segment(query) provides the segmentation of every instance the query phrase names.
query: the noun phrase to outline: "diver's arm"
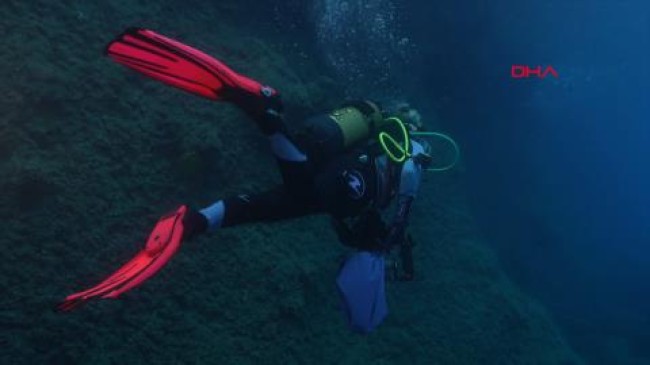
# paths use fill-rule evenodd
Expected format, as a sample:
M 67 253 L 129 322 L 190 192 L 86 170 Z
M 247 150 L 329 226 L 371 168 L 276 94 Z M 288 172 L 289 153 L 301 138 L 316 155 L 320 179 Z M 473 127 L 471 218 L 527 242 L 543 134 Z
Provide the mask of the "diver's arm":
M 406 160 L 402 168 L 400 180 L 399 191 L 397 199 L 397 207 L 390 226 L 389 233 L 386 243 L 387 248 L 389 249 L 403 241 L 407 226 L 412 204 L 419 188 L 423 167 L 417 157 L 423 150 L 422 146 L 414 142 L 413 151 L 413 157 Z
M 389 233 L 386 243 L 387 248 L 389 249 L 396 245 L 400 244 L 404 239 L 412 204 L 413 204 L 420 182 L 422 168 L 419 164 L 415 163 L 413 159 L 409 159 L 404 164 L 401 175 L 399 193 L 397 199 L 397 206 L 390 226 Z
M 389 233 L 385 243 L 386 248 L 389 249 L 399 244 L 403 241 L 408 224 L 408 218 L 414 197 L 410 196 L 399 196 L 397 210 L 390 226 Z

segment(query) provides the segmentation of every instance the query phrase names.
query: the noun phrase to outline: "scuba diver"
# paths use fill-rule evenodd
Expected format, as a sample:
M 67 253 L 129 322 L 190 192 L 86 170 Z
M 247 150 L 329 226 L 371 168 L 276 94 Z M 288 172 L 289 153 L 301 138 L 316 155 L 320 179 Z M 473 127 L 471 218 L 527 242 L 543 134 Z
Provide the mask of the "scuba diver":
M 264 192 L 226 197 L 198 211 L 184 204 L 159 220 L 142 251 L 112 275 L 93 288 L 68 296 L 59 308 L 69 310 L 93 298 L 114 298 L 142 283 L 163 267 L 177 251 L 182 242 L 201 234 L 248 223 L 277 221 L 316 214 L 330 214 L 339 239 L 345 244 L 366 251 L 387 252 L 399 245 L 406 265 L 402 279 L 409 280 L 413 277 L 412 260 L 410 256 L 411 240 L 406 233 L 409 215 L 419 186 L 422 173 L 431 161 L 426 144 L 409 138 L 409 134 L 422 129 L 421 115 L 407 105 L 400 105 L 394 115 L 385 116 L 378 104 L 367 100 L 347 102 L 336 110 L 307 119 L 299 133 L 290 134 L 282 116 L 283 108 L 279 93 L 274 89 L 237 73 L 218 60 L 182 43 L 145 29 L 130 28 L 107 46 L 107 55 L 117 62 L 155 79 L 181 89 L 210 99 L 233 103 L 249 116 L 267 138 L 277 162 L 283 183 Z M 384 224 L 381 215 L 394 200 L 397 206 L 389 225 Z M 372 137 L 383 136 L 380 143 Z M 391 129 L 399 131 L 397 138 Z

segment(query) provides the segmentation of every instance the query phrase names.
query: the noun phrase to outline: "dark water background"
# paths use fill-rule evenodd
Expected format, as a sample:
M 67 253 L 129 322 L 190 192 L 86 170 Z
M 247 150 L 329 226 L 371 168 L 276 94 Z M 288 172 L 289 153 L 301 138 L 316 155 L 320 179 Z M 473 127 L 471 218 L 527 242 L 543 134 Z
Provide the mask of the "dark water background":
M 643 1 L 469 1 L 403 2 L 404 9 L 412 16 L 409 30 L 423 53 L 412 79 L 413 90 L 424 105 L 430 99 L 445 97 L 451 101 L 442 108 L 446 126 L 463 142 L 473 207 L 485 233 L 496 247 L 514 279 L 551 309 L 577 350 L 593 363 L 621 363 L 650 360 L 650 213 L 650 88 L 650 5 Z M 559 79 L 511 80 L 508 73 L 511 64 L 552 65 L 559 73 Z

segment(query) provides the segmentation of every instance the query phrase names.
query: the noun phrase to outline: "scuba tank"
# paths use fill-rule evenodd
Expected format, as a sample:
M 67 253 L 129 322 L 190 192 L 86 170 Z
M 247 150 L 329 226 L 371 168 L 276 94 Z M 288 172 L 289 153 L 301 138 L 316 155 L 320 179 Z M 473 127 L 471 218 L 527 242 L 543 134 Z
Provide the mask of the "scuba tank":
M 306 152 L 312 162 L 317 166 L 327 162 L 334 157 L 363 145 L 371 138 L 376 136 L 378 130 L 382 127 L 384 120 L 380 108 L 372 101 L 351 101 L 328 113 L 320 114 L 309 118 L 305 121 L 299 131 L 295 134 L 296 142 L 302 150 Z
M 365 142 L 371 135 L 375 134 L 377 129 L 380 129 L 383 121 L 382 114 L 378 107 L 375 103 L 368 101 L 358 101 L 345 104 L 340 108 L 329 113 L 329 117 L 335 122 L 339 129 L 343 138 L 343 144 L 345 148 L 350 148 L 361 142 Z
M 427 168 L 426 171 L 445 171 L 451 169 L 459 159 L 459 149 L 456 143 L 448 136 L 437 132 L 422 132 L 412 131 L 403 120 L 407 119 L 409 125 L 414 124 L 416 128 L 421 128 L 420 115 L 409 108 L 398 111 L 394 116 L 385 117 L 376 103 L 366 100 L 347 102 L 340 107 L 328 113 L 314 116 L 305 121 L 301 130 L 295 134 L 296 142 L 301 149 L 306 152 L 312 162 L 317 166 L 327 163 L 334 157 L 368 144 L 371 139 L 378 142 L 379 150 L 387 155 L 392 162 L 400 164 L 407 160 L 411 155 L 411 137 L 422 139 L 439 138 L 450 144 L 454 151 L 453 161 L 444 167 Z M 416 114 L 417 120 L 412 120 L 411 112 Z

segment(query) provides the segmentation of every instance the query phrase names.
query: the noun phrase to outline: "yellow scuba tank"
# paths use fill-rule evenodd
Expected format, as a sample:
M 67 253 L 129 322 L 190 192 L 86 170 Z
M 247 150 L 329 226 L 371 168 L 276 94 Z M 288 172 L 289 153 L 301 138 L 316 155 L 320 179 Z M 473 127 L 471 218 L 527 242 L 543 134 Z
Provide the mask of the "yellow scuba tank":
M 420 115 L 414 109 L 406 107 L 400 109 L 397 113 L 385 118 L 378 106 L 370 101 L 365 100 L 349 102 L 330 112 L 313 116 L 304 121 L 301 129 L 296 134 L 297 142 L 301 149 L 305 151 L 315 166 L 321 166 L 329 161 L 334 157 L 358 147 L 372 140 L 376 140 L 381 150 L 395 163 L 402 163 L 412 155 L 410 139 L 411 135 L 423 138 L 437 137 L 445 139 L 452 144 L 456 153 L 455 159 L 449 167 L 427 169 L 431 171 L 444 171 L 454 165 L 458 157 L 458 149 L 455 143 L 448 136 L 432 132 L 415 132 L 410 129 L 419 129 L 422 125 Z
M 336 123 L 342 134 L 344 147 L 347 148 L 354 145 L 359 142 L 366 140 L 379 130 L 383 121 L 382 113 L 377 105 L 369 101 L 360 101 L 346 104 L 344 106 L 329 113 L 329 117 Z

